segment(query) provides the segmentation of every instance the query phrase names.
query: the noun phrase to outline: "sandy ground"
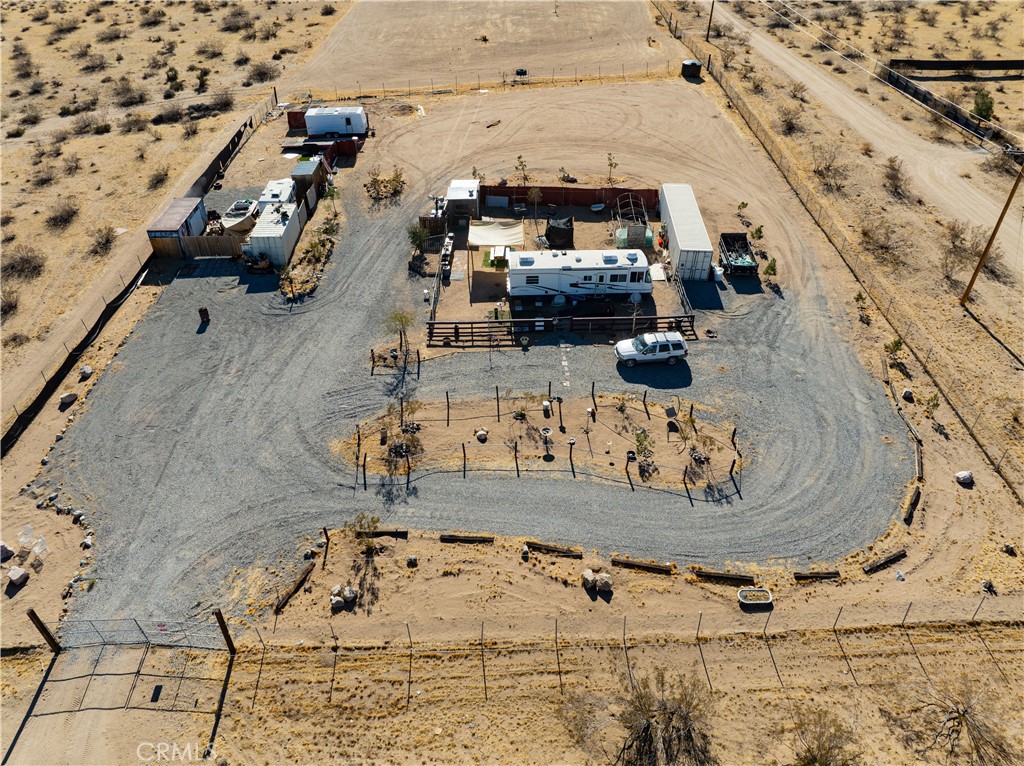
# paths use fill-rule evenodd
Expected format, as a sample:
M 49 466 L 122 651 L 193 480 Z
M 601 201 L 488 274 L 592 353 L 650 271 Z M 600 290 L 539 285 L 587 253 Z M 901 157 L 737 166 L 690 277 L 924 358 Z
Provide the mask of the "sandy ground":
M 3 422 L 6 427 L 58 365 L 67 347 L 76 345 L 104 306 L 138 270 L 150 251 L 144 229 L 161 213 L 170 197 L 183 195 L 246 115 L 248 106 L 269 96 L 272 83 L 243 85 L 249 64 L 234 63 L 243 51 L 254 63 L 265 59 L 286 72 L 306 58 L 350 7 L 336 2 L 337 14 L 322 17 L 319 3 L 247 4 L 255 31 L 274 26 L 274 37 L 243 41 L 244 32 L 220 32 L 218 23 L 229 12 L 211 2 L 209 13 L 195 12 L 192 2 L 161 6 L 159 23 L 143 27 L 140 7 L 127 3 L 102 5 L 80 2 L 57 5 L 39 2 L 3 6 L 3 55 L 8 76 L 3 81 L 4 119 L 2 196 L 4 252 L 10 257 L 12 247 L 27 244 L 47 259 L 42 275 L 35 279 L 4 279 L 3 294 L 19 296 L 18 310 L 3 319 Z M 232 95 L 237 110 L 198 121 L 198 135 L 185 139 L 182 124 L 150 125 L 147 131 L 123 133 L 122 117 L 131 111 L 148 119 L 172 105 L 186 107 L 225 91 Z M 112 102 L 113 80 L 127 75 L 148 99 L 140 107 L 120 108 Z M 80 210 L 67 228 L 53 230 L 42 223 L 58 199 L 72 200 Z M 109 254 L 89 256 L 94 230 L 110 225 L 120 232 Z M 29 78 L 13 75 L 15 45 L 25 46 L 32 64 Z M 87 99 L 95 93 L 97 108 L 78 116 L 58 117 L 59 109 Z M 109 134 L 78 133 L 74 125 L 85 116 L 111 125 Z M 26 128 L 23 137 L 10 137 L 11 127 L 30 111 L 38 111 L 41 123 Z M 172 67 L 186 87 L 169 100 L 162 97 Z M 197 60 L 209 70 L 207 93 L 195 93 Z M 57 25 L 77 20 L 80 26 L 50 44 L 47 40 Z M 97 71 L 80 71 L 88 56 L 103 56 L 107 68 Z M 166 183 L 149 189 L 149 177 L 162 166 L 170 169 Z M 124 34 L 115 41 L 102 42 L 97 35 L 112 28 Z M 205 58 L 195 51 L 205 43 L 221 53 Z M 53 181 L 41 186 L 35 182 L 44 169 L 53 174 Z M 77 172 L 68 171 L 65 162 L 77 155 L 81 166 Z M 282 49 L 291 50 L 274 63 L 270 56 Z M 31 16 L 45 11 L 46 21 L 33 23 Z M 41 93 L 31 94 L 34 81 L 40 82 Z
M 597 741 L 614 746 L 622 672 L 644 673 L 661 664 L 686 669 L 704 660 L 719 705 L 712 729 L 723 763 L 776 763 L 793 759 L 786 726 L 799 706 L 823 705 L 856 722 L 857 742 L 869 762 L 910 763 L 916 759 L 882 712 L 906 708 L 904 696 L 926 682 L 944 685 L 961 673 L 993 688 L 993 716 L 1019 743 L 1021 567 L 1000 549 L 1008 541 L 1020 548 L 1019 512 L 960 425 L 941 407 L 936 416 L 950 438 L 936 432 L 919 406 L 907 410 L 924 438 L 926 469 L 923 503 L 910 529 L 896 522 L 863 550 L 834 562 L 844 574 L 839 584 L 789 585 L 790 564 L 748 565 L 779 599 L 765 638 L 763 616 L 738 613 L 731 588 L 615 572 L 616 592 L 610 603 L 589 600 L 577 585 L 580 563 L 518 562 L 519 539 L 500 540 L 493 550 L 445 550 L 421 533 L 383 553 L 374 574 L 336 536 L 328 566 L 279 618 L 259 623 L 271 649 L 263 656 L 259 638 L 244 632 L 289 581 L 295 566 L 293 555 L 246 572 L 232 571 L 237 555 L 219 561 L 217 602 L 230 604 L 232 629 L 242 634 L 242 653 L 233 665 L 215 745 L 232 763 L 292 761 L 469 762 L 482 756 L 514 762 L 572 763 L 610 759 L 576 748 L 561 727 L 559 686 L 589 694 L 598 722 Z M 269 480 L 323 480 L 333 472 L 315 467 L 327 437 L 366 415 L 364 379 L 344 377 L 345 357 L 303 361 L 278 386 L 299 393 L 320 375 L 333 381 L 314 413 L 325 426 L 269 420 L 275 409 L 241 394 L 239 383 L 267 364 L 266 348 L 293 348 L 273 343 L 284 312 L 257 293 L 242 299 L 238 275 L 207 271 L 208 287 L 175 285 L 191 317 L 195 297 L 218 298 L 243 321 L 228 329 L 227 343 L 243 342 L 261 320 L 261 351 L 243 350 L 198 361 L 183 343 L 179 383 L 166 375 L 131 400 L 119 380 L 149 368 L 137 362 L 164 337 L 177 341 L 193 332 L 166 296 L 113 361 L 94 392 L 74 410 L 77 422 L 51 455 L 56 465 L 102 466 L 105 430 L 128 449 L 81 487 L 62 477 L 74 503 L 96 518 L 130 515 L 131 542 L 100 533 L 99 558 L 140 546 L 185 549 L 177 528 L 152 523 L 175 498 L 147 499 L 144 516 L 131 486 L 152 487 L 162 461 L 178 456 L 165 490 L 201 483 L 207 470 L 251 481 L 253 460 Z M 775 315 L 808 335 L 805 354 L 823 342 L 827 357 L 841 355 L 847 341 L 876 376 L 878 347 L 892 334 L 876 314 L 870 327 L 858 322 L 847 297 L 855 290 L 847 270 L 794 211 L 797 204 L 761 156 L 751 155 L 744 166 L 764 169 L 737 180 L 706 154 L 705 140 L 681 141 L 654 120 L 639 126 L 667 157 L 640 141 L 624 150 L 620 169 L 638 180 L 659 179 L 673 166 L 707 174 L 705 216 L 714 231 L 732 228 L 735 199 L 751 198 L 750 216 L 770 233 L 766 245 L 779 253 L 785 310 L 756 296 L 725 295 L 700 317 L 706 325 L 733 330 Z M 35 716 L 27 722 L 12 763 L 136 762 L 140 740 L 207 743 L 226 658 L 157 652 L 134 686 L 146 701 L 163 675 L 188 679 L 189 712 L 137 711 L 122 678 L 92 678 L 95 673 L 125 672 L 134 681 L 140 658 L 128 651 L 114 661 L 76 651 L 62 660 Z M 581 89 L 580 118 L 557 136 L 516 117 L 524 101 L 497 102 L 506 133 L 492 144 L 472 132 L 481 102 L 438 104 L 437 157 L 422 157 L 423 134 L 411 123 L 391 125 L 369 157 L 397 159 L 415 170 L 409 201 L 395 213 L 411 221 L 423 195 L 482 156 L 491 173 L 508 172 L 518 151 L 549 172 L 565 163 L 564 142 L 581 146 L 580 170 L 600 174 L 605 150 L 587 137 L 602 107 L 634 97 L 672 111 L 689 96 L 683 87 Z M 404 271 L 404 227 L 386 223 L 349 197 L 349 242 L 317 297 L 294 312 L 315 322 L 337 312 L 369 318 L 351 340 L 366 347 L 382 340 L 375 290 L 367 289 L 363 259 L 399 252 L 394 272 Z M 27 520 L 53 540 L 66 518 L 34 510 L 35 497 L 14 495 L 36 472 L 39 456 L 66 421 L 63 413 L 40 422 L 4 463 L 4 538 Z M 56 617 L 76 535 L 68 524 L 66 543 L 16 597 L 3 599 L 4 646 L 32 635 L 18 612 L 30 602 Z M 46 664 L 41 654 L 28 654 L 2 662 L 4 748 L 29 705 Z M 297 493 L 239 507 L 226 524 L 224 538 L 237 532 L 237 520 L 309 507 L 308 494 Z M 559 352 L 550 349 L 537 367 L 504 358 L 498 375 L 529 377 L 532 388 L 558 368 Z M 358 610 L 330 617 L 325 594 L 332 585 L 351 582 L 363 592 Z M 863 562 L 902 546 L 910 550 L 899 581 L 892 569 L 869 578 L 858 571 Z M 733 161 L 749 137 L 725 112 L 711 114 Z M 287 524 L 277 545 L 263 533 L 242 539 L 243 549 L 287 551 L 303 533 Z M 304 459 L 283 467 L 260 447 L 291 429 L 289 449 Z M 105 579 L 76 606 L 75 613 L 98 606 L 97 597 L 127 603 Z M 84 675 L 95 699 L 119 709 L 77 712 L 89 691 L 61 683 Z M 205 513 L 238 500 L 221 489 L 189 500 Z M 418 527 L 457 526 L 456 515 L 408 514 Z M 453 492 L 447 503 L 498 502 L 506 484 L 468 498 Z M 306 515 L 305 533 L 346 506 L 340 494 L 327 497 L 332 514 Z M 981 580 L 991 578 L 1000 595 L 982 602 L 977 625 L 964 624 L 979 606 Z M 974 469 L 978 487 L 964 491 L 949 477 L 966 464 Z M 920 401 L 932 392 L 922 369 L 906 361 Z M 539 498 L 516 486 L 517 516 L 527 516 Z M 449 380 L 479 375 L 480 361 L 450 367 Z M 45 470 L 30 491 L 46 496 L 59 476 Z M 197 365 L 213 368 L 218 383 L 194 387 Z M 391 288 L 396 300 L 416 298 L 419 282 Z M 620 503 L 604 486 L 590 513 Z M 747 192 L 752 174 L 767 186 L 756 199 Z M 230 424 L 260 423 L 241 441 Z M 578 371 L 586 381 L 601 357 L 587 358 Z M 212 430 L 232 437 L 216 444 L 199 439 Z M 702 611 L 701 645 L 688 637 Z M 604 552 L 587 554 L 586 564 L 607 565 Z M 150 566 L 136 575 L 139 582 L 162 576 Z M 534 91 L 525 104 L 545 107 L 543 92 Z M 554 617 L 559 617 L 560 653 L 554 653 Z M 743 350 L 755 347 L 752 333 L 735 341 Z M 405 568 L 407 553 L 419 555 L 420 568 Z M 560 534 L 549 539 L 574 543 L 579 534 Z M 182 433 L 182 414 L 199 429 Z M 480 620 L 486 629 L 482 662 L 479 641 Z M 415 644 L 410 661 L 405 621 Z M 193 385 L 180 399 L 166 393 Z M 784 208 L 758 200 L 786 200 Z M 97 370 L 111 358 L 97 355 Z M 786 497 L 787 510 L 802 498 Z

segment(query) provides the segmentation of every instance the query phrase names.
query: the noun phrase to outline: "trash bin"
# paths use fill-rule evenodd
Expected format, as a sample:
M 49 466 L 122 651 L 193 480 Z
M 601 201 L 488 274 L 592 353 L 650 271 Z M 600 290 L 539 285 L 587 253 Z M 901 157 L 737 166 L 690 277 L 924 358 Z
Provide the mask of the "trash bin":
M 702 65 L 700 61 L 694 60 L 687 60 L 682 62 L 681 71 L 681 76 L 685 78 L 699 78 L 701 74 Z

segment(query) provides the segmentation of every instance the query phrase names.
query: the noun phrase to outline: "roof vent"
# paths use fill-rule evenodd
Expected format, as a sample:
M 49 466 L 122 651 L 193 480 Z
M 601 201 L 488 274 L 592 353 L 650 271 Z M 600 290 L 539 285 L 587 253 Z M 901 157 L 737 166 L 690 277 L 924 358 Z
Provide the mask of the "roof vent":
M 603 256 L 603 262 L 606 264 L 613 264 L 617 263 L 618 259 L 617 255 L 613 253 L 605 253 Z
M 625 256 L 627 260 L 631 263 L 635 263 L 638 261 L 638 257 L 636 253 L 631 251 L 632 252 L 627 252 Z
M 520 266 L 532 266 L 534 263 L 534 258 L 531 256 L 520 256 L 519 260 Z

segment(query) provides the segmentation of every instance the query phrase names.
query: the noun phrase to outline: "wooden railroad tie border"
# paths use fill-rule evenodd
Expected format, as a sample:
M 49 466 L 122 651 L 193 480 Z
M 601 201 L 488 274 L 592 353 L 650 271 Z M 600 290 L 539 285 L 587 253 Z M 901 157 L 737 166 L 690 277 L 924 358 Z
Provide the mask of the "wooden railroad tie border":
M 485 544 L 492 544 L 495 538 L 493 536 L 473 535 L 447 534 L 441 534 L 439 539 L 441 543 Z
M 865 574 L 872 574 L 888 567 L 906 557 L 907 553 L 905 549 L 900 549 L 899 551 L 864 565 L 862 568 Z
M 277 615 L 282 611 L 289 601 L 302 586 L 315 567 L 314 561 L 310 561 L 305 564 L 291 587 L 283 595 L 279 597 L 274 606 L 274 611 Z
M 582 551 L 560 546 L 552 545 L 528 540 L 525 544 L 530 551 L 543 553 L 554 556 L 576 559 L 582 559 L 583 555 Z
M 356 537 L 360 539 L 369 538 L 391 537 L 398 539 L 408 540 L 409 530 L 391 529 L 377 529 L 377 530 L 358 532 Z
M 624 557 L 614 556 L 611 559 L 611 565 L 620 567 L 640 570 L 658 574 L 672 575 L 676 569 L 672 563 L 659 563 L 640 561 Z
M 755 585 L 755 576 L 736 573 L 722 572 L 695 567 L 691 569 L 698 578 L 709 580 L 714 580 L 731 583 L 751 586 Z
M 826 580 L 838 579 L 841 573 L 837 570 L 830 570 L 828 571 L 794 572 L 794 579 L 798 582 Z

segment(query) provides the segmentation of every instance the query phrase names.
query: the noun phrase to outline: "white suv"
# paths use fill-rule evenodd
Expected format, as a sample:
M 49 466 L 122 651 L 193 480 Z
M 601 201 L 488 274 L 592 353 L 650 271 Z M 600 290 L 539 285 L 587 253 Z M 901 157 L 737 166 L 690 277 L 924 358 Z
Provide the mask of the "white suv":
M 628 367 L 632 367 L 641 362 L 664 361 L 671 365 L 688 355 L 688 347 L 681 334 L 677 332 L 660 332 L 658 333 L 647 333 L 634 338 L 618 342 L 615 347 L 615 354 L 618 360 Z

